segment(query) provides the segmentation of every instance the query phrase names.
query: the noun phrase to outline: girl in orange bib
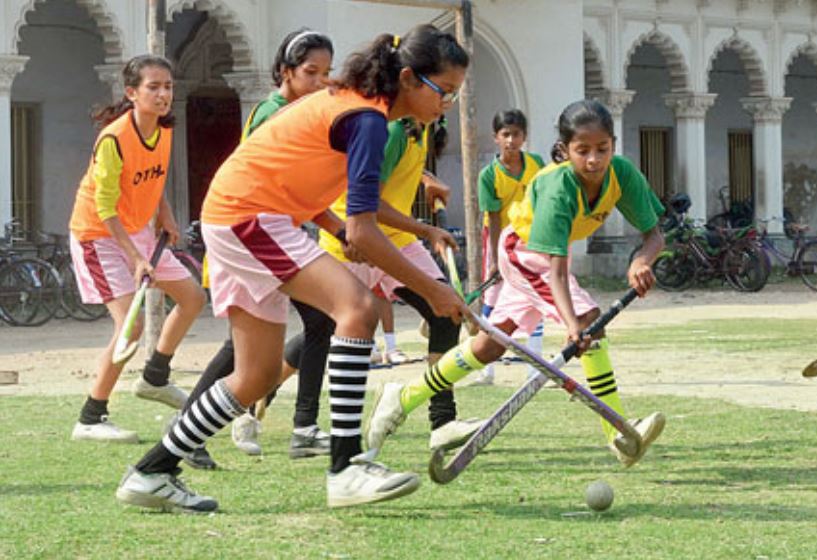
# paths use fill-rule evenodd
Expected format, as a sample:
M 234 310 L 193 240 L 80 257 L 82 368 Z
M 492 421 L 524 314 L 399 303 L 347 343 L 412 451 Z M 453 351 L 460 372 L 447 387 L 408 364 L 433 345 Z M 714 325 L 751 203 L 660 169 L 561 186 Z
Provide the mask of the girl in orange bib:
M 172 142 L 172 80 L 170 63 L 161 57 L 138 56 L 128 62 L 123 69 L 126 96 L 118 103 L 98 111 L 94 118 L 104 126 L 98 137 L 88 169 L 80 184 L 70 222 L 70 247 L 80 293 L 84 303 L 105 303 L 114 321 L 114 334 L 101 358 L 96 378 L 72 434 L 72 439 L 132 442 L 139 441 L 136 432 L 120 429 L 108 420 L 107 402 L 123 366 L 112 364 L 113 348 L 137 286 L 145 274 L 177 303 L 164 324 L 157 346 L 133 389 L 138 396 L 181 409 L 188 395 L 169 381 L 169 363 L 176 348 L 205 303 L 204 293 L 168 249 L 164 250 L 155 268 L 148 262 L 156 244 L 155 230 L 148 224 L 155 214 L 157 227 L 168 232 L 171 245 L 178 239 L 179 233 L 169 205 L 163 196 Z M 135 330 L 137 338 L 142 330 L 140 324 Z
M 361 422 L 369 360 L 377 318 L 374 295 L 340 263 L 322 250 L 297 226 L 312 219 L 344 243 L 348 243 L 373 264 L 423 297 L 437 315 L 460 321 L 466 307 L 453 290 L 410 263 L 379 229 L 376 218 L 380 197 L 379 178 L 389 120 L 411 116 L 422 122 L 433 122 L 454 102 L 470 58 L 451 35 L 425 24 L 410 31 L 404 39 L 384 33 L 362 51 L 348 57 L 338 84 L 285 106 L 263 124 L 226 160 L 214 178 L 202 208 L 202 229 L 208 248 L 213 312 L 230 319 L 235 350 L 235 371 L 196 399 L 167 435 L 123 478 L 116 496 L 124 503 L 161 509 L 211 512 L 219 507 L 215 499 L 195 494 L 176 479 L 177 463 L 279 383 L 289 296 L 329 314 L 336 324 L 328 359 L 331 424 L 331 466 L 327 476 L 327 501 L 331 508 L 393 499 L 411 493 L 420 485 L 415 473 L 398 473 L 372 461 L 373 453 L 361 454 Z M 325 210 L 346 190 L 347 194 L 346 226 Z

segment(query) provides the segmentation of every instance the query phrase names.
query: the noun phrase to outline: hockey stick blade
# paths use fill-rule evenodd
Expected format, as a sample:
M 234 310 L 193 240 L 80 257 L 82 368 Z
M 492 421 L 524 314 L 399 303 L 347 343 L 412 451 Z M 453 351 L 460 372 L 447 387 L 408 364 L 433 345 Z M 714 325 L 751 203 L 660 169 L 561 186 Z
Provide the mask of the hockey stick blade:
M 129 308 L 122 329 L 117 337 L 112 358 L 112 363 L 117 366 L 123 365 L 135 354 L 139 344 L 138 340 L 131 341 L 133 330 L 145 299 L 145 294 L 150 282 L 149 276 L 145 275 L 142 279 Z M 151 267 L 156 267 L 168 240 L 168 235 L 166 231 L 163 231 L 158 240 L 150 260 Z
M 536 369 L 540 373 L 529 380 L 512 395 L 472 436 L 446 464 L 445 452 L 442 448 L 434 451 L 429 463 L 429 476 L 434 482 L 445 484 L 457 477 L 504 427 L 545 384 L 548 378 L 554 380 L 558 385 L 613 425 L 624 436 L 615 440 L 616 446 L 624 453 L 631 456 L 640 453 L 642 444 L 640 435 L 627 421 L 592 394 L 589 390 L 558 369 L 577 354 L 577 346 L 572 343 L 565 347 L 551 364 L 546 361 L 480 317 L 472 317 L 486 333 Z M 610 309 L 592 323 L 584 332 L 591 335 L 601 330 L 637 296 L 636 291 L 631 289 L 623 297 L 612 304 Z
M 802 376 L 808 378 L 817 376 L 817 359 L 805 367 L 802 371 Z

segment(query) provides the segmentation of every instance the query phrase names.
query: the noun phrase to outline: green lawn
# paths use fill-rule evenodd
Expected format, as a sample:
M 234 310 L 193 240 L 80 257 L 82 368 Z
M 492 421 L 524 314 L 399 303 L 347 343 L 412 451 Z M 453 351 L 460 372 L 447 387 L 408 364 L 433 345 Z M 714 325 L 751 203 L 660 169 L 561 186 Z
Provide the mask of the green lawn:
M 215 472 L 186 471 L 185 479 L 194 489 L 218 497 L 223 511 L 208 517 L 146 513 L 120 506 L 112 496 L 126 464 L 136 461 L 158 438 L 167 408 L 120 394 L 111 403 L 117 421 L 127 427 L 138 427 L 147 442 L 138 446 L 110 446 L 70 442 L 68 438 L 81 397 L 0 397 L 0 558 L 570 558 L 729 558 L 813 558 L 817 553 L 814 523 L 817 518 L 816 416 L 810 413 L 740 407 L 712 400 L 668 398 L 632 398 L 625 401 L 633 415 L 661 408 L 668 416 L 667 430 L 641 464 L 625 472 L 601 444 L 597 418 L 583 406 L 568 402 L 561 391 L 542 391 L 456 481 L 439 487 L 426 478 L 415 495 L 375 506 L 329 511 L 325 506 L 325 459 L 289 460 L 285 454 L 292 398 L 281 398 L 265 419 L 263 442 L 267 454 L 260 459 L 243 456 L 233 448 L 226 431 L 213 441 L 210 449 L 223 468 Z M 380 457 L 391 466 L 424 473 L 428 457 L 425 415 L 417 412 L 388 444 Z M 464 388 L 457 393 L 462 414 L 487 416 L 511 391 L 503 388 Z M 601 477 L 615 488 L 615 504 L 606 514 L 591 514 L 583 502 L 584 486 Z

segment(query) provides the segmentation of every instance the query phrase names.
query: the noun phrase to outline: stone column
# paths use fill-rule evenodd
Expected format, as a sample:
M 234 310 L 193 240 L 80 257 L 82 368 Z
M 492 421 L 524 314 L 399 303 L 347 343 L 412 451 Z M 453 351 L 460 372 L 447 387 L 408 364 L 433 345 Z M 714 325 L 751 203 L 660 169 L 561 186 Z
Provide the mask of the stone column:
M 242 114 L 242 124 L 246 121 L 253 107 L 262 100 L 268 97 L 270 92 L 273 88 L 273 84 L 270 72 L 250 71 L 243 72 L 229 73 L 223 75 L 223 77 L 230 87 L 238 93 L 240 101 Z
M 190 218 L 189 209 L 188 156 L 186 108 L 189 94 L 194 84 L 177 79 L 174 83 L 174 97 L 172 105 L 172 111 L 175 118 L 175 124 L 173 130 L 173 143 L 170 166 L 169 181 L 166 190 L 167 196 L 177 222 L 182 233 L 189 224 Z
M 761 219 L 768 219 L 774 217 L 783 218 L 783 176 L 782 153 L 782 117 L 791 104 L 792 98 L 784 97 L 749 97 L 740 99 L 744 109 L 754 117 L 753 141 L 755 217 Z M 781 221 L 771 221 L 768 225 L 768 233 L 783 233 L 783 226 Z
M 680 191 L 689 194 L 692 203 L 689 215 L 697 219 L 707 219 L 707 203 L 705 114 L 714 103 L 718 94 L 691 93 L 672 93 L 664 96 L 665 103 L 676 113 L 676 142 L 677 178 Z
M 590 93 L 589 97 L 603 103 L 609 110 L 613 118 L 616 141 L 615 148 L 615 153 L 619 155 L 623 154 L 623 112 L 632 101 L 636 93 L 632 90 L 620 90 L 614 89 Z M 621 213 L 617 211 L 613 211 L 596 235 L 606 237 L 621 237 L 625 235 L 625 221 Z
M 124 95 L 124 85 L 122 76 L 122 72 L 125 62 L 123 62 L 95 65 L 94 68 L 101 82 L 105 83 L 110 88 L 112 101 L 117 103 Z
M 14 55 L 0 55 L 0 228 L 13 218 L 12 199 L 13 194 L 12 175 L 11 142 L 12 138 L 11 127 L 11 89 L 14 78 L 22 71 L 29 57 Z

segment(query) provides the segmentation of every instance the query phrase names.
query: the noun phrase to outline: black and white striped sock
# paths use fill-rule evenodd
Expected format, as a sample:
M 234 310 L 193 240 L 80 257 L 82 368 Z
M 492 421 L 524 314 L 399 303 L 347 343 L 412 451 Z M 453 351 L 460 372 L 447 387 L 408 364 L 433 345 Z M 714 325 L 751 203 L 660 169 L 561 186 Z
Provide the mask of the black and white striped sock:
M 224 380 L 219 380 L 210 389 L 205 392 L 187 409 L 173 427 L 162 439 L 162 445 L 175 456 L 185 457 L 195 449 L 204 446 L 205 441 L 228 424 L 235 418 L 243 414 L 245 410 L 227 387 Z
M 351 458 L 361 452 L 361 428 L 363 408 L 373 340 L 347 338 L 332 336 L 328 358 L 329 394 L 331 417 L 331 472 L 337 473 L 349 466 Z

